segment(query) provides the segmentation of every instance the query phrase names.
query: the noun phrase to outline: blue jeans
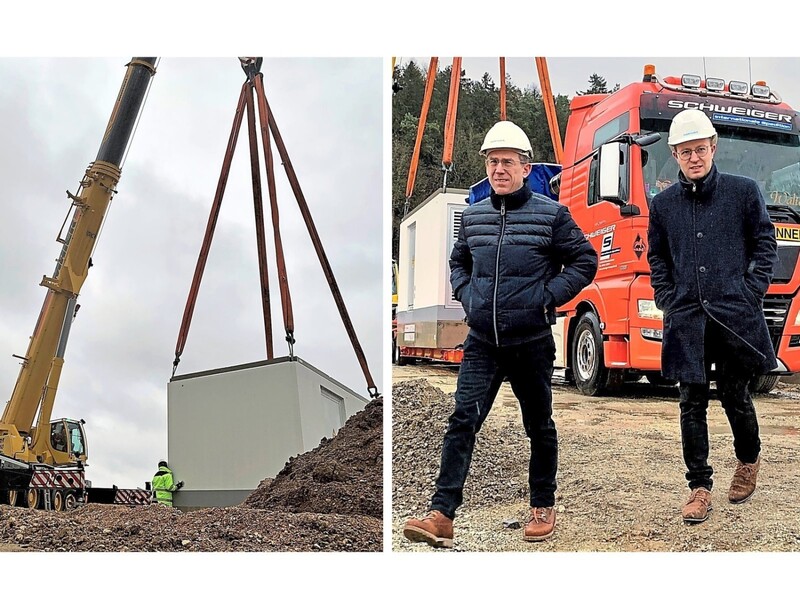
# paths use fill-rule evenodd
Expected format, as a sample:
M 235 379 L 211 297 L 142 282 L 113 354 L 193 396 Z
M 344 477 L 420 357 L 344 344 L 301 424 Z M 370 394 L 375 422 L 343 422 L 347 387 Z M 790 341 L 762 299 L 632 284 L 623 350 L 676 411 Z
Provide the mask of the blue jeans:
M 436 482 L 436 490 L 430 507 L 441 512 L 450 518 L 454 518 L 456 509 L 463 503 L 463 490 L 474 449 L 476 436 L 489 412 L 503 380 L 507 377 L 520 404 L 524 428 L 530 441 L 529 485 L 530 489 L 530 506 L 535 507 L 552 507 L 555 501 L 557 462 L 557 433 L 552 417 L 551 379 L 555 354 L 555 344 L 552 335 L 519 345 L 499 348 L 470 336 L 465 341 L 455 397 L 455 409 L 450 418 L 443 444 L 440 472 Z
M 747 463 L 754 463 L 760 454 L 760 442 L 758 422 L 749 387 L 754 374 L 737 357 L 736 353 L 725 339 L 725 333 L 714 321 L 708 320 L 706 324 L 704 350 L 706 374 L 708 380 L 711 363 L 716 363 L 717 392 L 729 422 L 734 440 L 734 451 L 738 460 Z M 683 455 L 687 470 L 686 477 L 690 490 L 699 487 L 712 488 L 712 467 L 708 464 L 709 442 L 707 420 L 707 411 L 710 395 L 709 384 L 682 384 L 680 388 L 680 420 Z

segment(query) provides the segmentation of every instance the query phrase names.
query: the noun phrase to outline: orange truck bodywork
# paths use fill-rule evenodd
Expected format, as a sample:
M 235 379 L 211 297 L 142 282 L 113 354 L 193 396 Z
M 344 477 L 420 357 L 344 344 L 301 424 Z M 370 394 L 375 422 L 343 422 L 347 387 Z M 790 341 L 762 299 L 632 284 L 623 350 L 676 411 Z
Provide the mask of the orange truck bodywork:
M 619 204 L 591 197 L 598 176 L 592 170 L 600 145 L 621 135 L 647 133 L 643 124 L 656 125 L 662 133 L 659 150 L 664 169 L 671 158 L 666 141 L 666 128 L 673 115 L 681 109 L 696 107 L 710 111 L 713 119 L 718 117 L 734 131 L 736 119 L 751 119 L 751 134 L 763 136 L 762 144 L 770 144 L 770 134 L 781 135 L 779 143 L 792 147 L 796 156 L 797 132 L 796 115 L 791 107 L 777 99 L 771 105 L 729 96 L 716 99 L 703 89 L 686 90 L 674 79 L 666 78 L 667 88 L 657 78 L 646 76 L 642 82 L 631 84 L 612 94 L 578 96 L 573 99 L 566 132 L 559 201 L 568 206 L 575 220 L 592 243 L 599 256 L 599 269 L 594 281 L 560 311 L 565 318 L 562 340 L 568 368 L 575 365 L 574 338 L 577 321 L 584 312 L 593 311 L 599 320 L 602 337 L 602 363 L 607 370 L 617 373 L 660 373 L 660 363 L 662 322 L 650 312 L 640 313 L 639 301 L 653 301 L 647 257 L 648 200 L 675 180 L 677 164 L 671 176 L 645 175 L 645 167 L 658 152 L 632 144 L 628 145 L 620 175 L 620 185 L 624 190 L 628 213 L 623 215 Z M 776 221 L 782 276 L 774 280 L 765 299 L 765 310 L 779 361 L 775 374 L 800 372 L 800 327 L 797 323 L 800 305 L 796 296 L 800 283 L 796 244 L 800 239 L 800 224 Z M 780 197 L 766 188 L 764 195 L 778 203 L 797 204 L 796 185 L 793 192 L 781 191 Z M 778 132 L 765 130 L 777 124 L 782 127 Z

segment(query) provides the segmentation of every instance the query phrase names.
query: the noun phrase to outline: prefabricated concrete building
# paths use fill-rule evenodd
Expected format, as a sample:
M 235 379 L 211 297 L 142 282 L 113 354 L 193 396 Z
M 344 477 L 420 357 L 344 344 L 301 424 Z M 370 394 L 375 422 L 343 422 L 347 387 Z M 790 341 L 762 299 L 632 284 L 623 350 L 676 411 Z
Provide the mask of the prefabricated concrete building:
M 274 478 L 289 458 L 316 448 L 323 437 L 331 438 L 350 416 L 364 408 L 368 400 L 297 357 L 281 357 L 270 360 L 173 377 L 168 384 L 167 430 L 168 434 L 168 460 L 177 480 L 184 480 L 185 486 L 173 496 L 175 506 L 186 509 L 240 504 L 264 478 Z

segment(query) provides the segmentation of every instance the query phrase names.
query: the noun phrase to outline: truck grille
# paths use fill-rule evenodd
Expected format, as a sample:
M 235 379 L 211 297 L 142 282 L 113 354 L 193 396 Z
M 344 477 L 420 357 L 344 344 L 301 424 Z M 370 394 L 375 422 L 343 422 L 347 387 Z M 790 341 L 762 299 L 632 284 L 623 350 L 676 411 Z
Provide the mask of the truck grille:
M 765 318 L 774 347 L 777 353 L 778 347 L 784 327 L 789 307 L 791 300 L 791 296 L 775 295 L 764 297 L 763 307 Z

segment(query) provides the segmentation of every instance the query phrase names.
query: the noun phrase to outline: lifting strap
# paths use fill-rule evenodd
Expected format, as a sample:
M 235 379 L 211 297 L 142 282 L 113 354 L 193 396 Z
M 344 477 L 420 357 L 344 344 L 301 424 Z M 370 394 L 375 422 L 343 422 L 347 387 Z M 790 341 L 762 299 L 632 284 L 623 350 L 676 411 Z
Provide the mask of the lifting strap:
M 406 191 L 406 197 L 404 206 L 403 219 L 408 214 L 410 203 L 410 199 L 413 193 L 419 161 L 421 146 L 428 115 L 437 72 L 438 61 L 438 57 L 431 57 L 429 66 L 425 91 L 419 119 L 416 139 L 409 170 Z
M 369 370 L 367 362 L 351 321 L 333 273 L 298 181 L 295 172 L 272 113 L 265 97 L 264 102 L 267 108 L 269 127 L 271 131 L 289 181 L 321 265 L 331 290 L 334 299 L 367 383 L 370 396 L 377 399 L 380 395 Z
M 545 111 L 547 118 L 550 135 L 554 150 L 555 159 L 558 164 L 562 163 L 563 155 L 563 148 L 556 112 L 553 93 L 552 92 L 546 58 L 542 57 L 536 57 L 535 60 L 537 68 Z
M 446 192 L 447 186 L 447 175 L 452 169 L 452 161 L 455 132 L 458 98 L 460 87 L 462 57 L 454 57 L 451 73 L 451 77 L 447 113 L 445 123 L 445 129 L 444 144 L 442 162 L 442 168 L 444 171 L 443 188 Z
M 245 82 L 242 87 L 219 179 L 212 207 L 187 301 L 175 350 L 175 359 L 173 363 L 173 376 L 178 365 L 185 346 L 200 284 L 202 278 L 219 213 L 230 169 L 231 163 L 243 117 L 248 86 L 248 82 Z
M 500 76 L 500 120 L 503 121 L 507 120 L 506 105 L 506 83 L 505 60 L 504 56 L 499 58 Z
M 173 368 L 174 375 L 186 342 L 199 287 L 216 225 L 245 108 L 247 112 L 254 203 L 264 319 L 268 359 L 273 359 L 272 348 L 271 321 L 262 199 L 253 95 L 255 90 L 257 100 L 271 209 L 282 310 L 290 356 L 293 359 L 294 331 L 293 312 L 280 230 L 271 144 L 269 135 L 270 131 L 278 149 L 292 189 L 347 332 L 366 380 L 370 396 L 377 399 L 380 395 L 371 375 L 366 359 L 357 337 L 292 165 L 264 92 L 260 58 L 240 58 L 244 70 L 248 78 L 242 87 L 217 189 L 179 334 Z

